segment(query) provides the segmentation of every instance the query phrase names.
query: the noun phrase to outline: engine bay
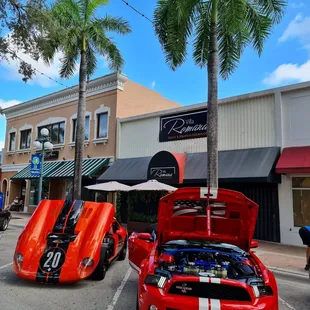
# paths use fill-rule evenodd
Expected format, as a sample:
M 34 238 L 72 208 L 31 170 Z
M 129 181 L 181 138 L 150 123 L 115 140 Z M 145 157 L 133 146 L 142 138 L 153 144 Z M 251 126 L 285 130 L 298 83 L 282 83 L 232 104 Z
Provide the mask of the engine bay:
M 192 244 L 187 241 L 178 241 L 177 243 L 173 242 L 160 247 L 158 260 L 157 262 L 159 270 L 170 273 L 172 275 L 187 275 L 203 277 L 225 278 L 239 280 L 245 280 L 258 277 L 255 266 L 251 263 L 250 256 L 248 253 L 235 246 L 224 244 Z

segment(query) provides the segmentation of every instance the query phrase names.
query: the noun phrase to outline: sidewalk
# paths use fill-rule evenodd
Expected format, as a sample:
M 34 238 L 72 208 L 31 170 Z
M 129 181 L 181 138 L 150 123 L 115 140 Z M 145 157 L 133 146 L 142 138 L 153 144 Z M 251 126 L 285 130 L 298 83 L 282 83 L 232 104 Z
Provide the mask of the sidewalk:
M 259 241 L 259 247 L 252 250 L 270 270 L 282 272 L 300 276 L 308 277 L 309 276 L 308 272 L 304 270 L 305 264 L 305 247 L 291 246 L 275 243 L 263 241 Z M 28 222 L 31 216 L 31 214 L 24 213 L 20 212 L 12 212 L 12 218 L 10 222 L 10 226 L 20 227 L 24 227 Z

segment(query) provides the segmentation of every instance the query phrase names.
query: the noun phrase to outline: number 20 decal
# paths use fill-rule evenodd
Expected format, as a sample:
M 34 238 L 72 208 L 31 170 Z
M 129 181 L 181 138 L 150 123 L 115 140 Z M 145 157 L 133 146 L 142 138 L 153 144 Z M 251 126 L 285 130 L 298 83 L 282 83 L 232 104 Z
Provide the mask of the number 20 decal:
M 44 254 L 41 258 L 40 263 L 41 269 L 45 272 L 51 273 L 55 272 L 59 270 L 63 264 L 65 260 L 65 253 L 62 249 L 58 248 L 54 248 L 50 249 L 46 252 Z

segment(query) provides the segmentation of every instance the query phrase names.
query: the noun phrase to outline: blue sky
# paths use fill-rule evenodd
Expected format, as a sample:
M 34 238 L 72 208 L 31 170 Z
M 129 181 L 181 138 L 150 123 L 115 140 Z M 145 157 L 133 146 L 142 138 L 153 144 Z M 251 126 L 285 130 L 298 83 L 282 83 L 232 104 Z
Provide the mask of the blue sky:
M 219 97 L 222 98 L 264 89 L 310 80 L 310 4 L 305 0 L 289 0 L 286 14 L 280 25 L 277 25 L 272 34 L 266 43 L 264 51 L 260 59 L 251 48 L 245 50 L 238 68 L 228 81 L 219 80 Z M 122 52 L 126 62 L 123 72 L 132 80 L 161 93 L 165 97 L 185 105 L 206 101 L 207 95 L 207 74 L 206 69 L 201 69 L 195 66 L 189 53 L 188 58 L 184 65 L 175 71 L 171 71 L 166 63 L 161 48 L 152 28 L 152 24 L 128 7 L 120 0 L 110 0 L 110 4 L 101 10 L 102 14 L 108 13 L 114 16 L 121 16 L 129 22 L 132 28 L 132 34 L 125 36 L 112 36 Z M 17 72 L 15 64 L 12 60 L 10 64 L 2 62 L 0 66 L 0 77 L 1 81 L 0 104 L 3 107 L 23 102 L 64 88 L 44 76 L 38 75 L 31 81 L 25 84 Z M 51 77 L 58 80 L 59 59 L 55 59 L 54 64 L 50 67 L 45 67 L 42 62 L 35 62 L 26 55 L 19 53 L 22 58 Z M 157 0 L 125 0 L 151 19 Z M 94 78 L 110 72 L 103 58 L 101 58 Z M 0 115 L 0 150 L 3 145 L 5 130 L 5 118 Z M 68 86 L 77 84 L 77 75 L 73 79 L 60 81 Z

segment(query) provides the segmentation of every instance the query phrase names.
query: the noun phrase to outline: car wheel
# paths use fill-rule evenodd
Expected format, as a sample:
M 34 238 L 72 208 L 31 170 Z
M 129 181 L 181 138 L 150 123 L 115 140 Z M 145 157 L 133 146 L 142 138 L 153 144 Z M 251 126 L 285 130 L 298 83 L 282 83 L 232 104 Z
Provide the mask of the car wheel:
M 1 226 L 0 227 L 0 231 L 4 231 L 8 228 L 9 220 L 8 219 L 4 219 L 4 220 Z
M 100 281 L 104 279 L 105 277 L 108 266 L 107 253 L 105 248 L 101 253 L 100 259 L 97 266 L 92 275 L 92 279 Z
M 121 261 L 125 260 L 127 252 L 127 238 L 124 243 L 124 245 L 119 255 L 118 260 Z

